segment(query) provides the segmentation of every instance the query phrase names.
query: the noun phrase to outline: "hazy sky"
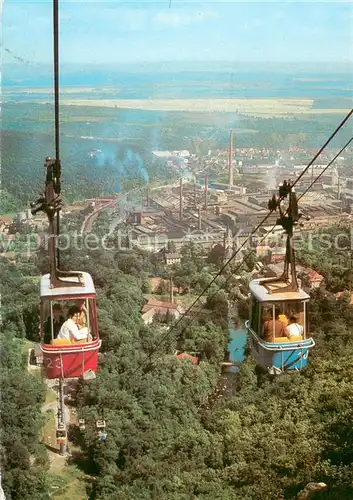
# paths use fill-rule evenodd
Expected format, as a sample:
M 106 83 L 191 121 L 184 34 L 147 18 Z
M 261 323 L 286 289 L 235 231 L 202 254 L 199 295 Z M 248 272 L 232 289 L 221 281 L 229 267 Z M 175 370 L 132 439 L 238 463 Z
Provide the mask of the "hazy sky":
M 151 61 L 197 61 L 288 62 L 353 62 L 353 4 L 349 2 L 306 2 L 230 1 L 187 1 L 172 0 L 170 9 L 168 0 L 153 2 L 149 0 L 124 2 L 100 0 L 60 0 L 60 43 L 62 63 L 113 63 Z M 32 62 L 52 62 L 52 0 L 3 0 L 3 46 L 17 56 Z M 3 52 L 3 62 L 16 62 L 7 52 Z

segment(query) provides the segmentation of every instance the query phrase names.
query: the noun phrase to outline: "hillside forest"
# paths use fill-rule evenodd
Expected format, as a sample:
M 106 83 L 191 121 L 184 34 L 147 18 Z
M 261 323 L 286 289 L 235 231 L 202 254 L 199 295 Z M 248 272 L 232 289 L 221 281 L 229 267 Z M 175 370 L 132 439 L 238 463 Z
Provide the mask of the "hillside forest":
M 231 279 L 224 281 L 233 273 L 230 268 L 204 298 L 205 312 L 190 325 L 188 320 L 183 321 L 157 349 L 166 330 L 156 324 L 144 325 L 141 320 L 141 308 L 150 289 L 150 277 L 166 272 L 164 266 L 155 256 L 136 249 L 128 251 L 92 251 L 87 256 L 70 250 L 62 254 L 63 266 L 87 271 L 92 275 L 97 289 L 100 331 L 103 342 L 96 381 L 79 382 L 75 395 L 76 412 L 87 421 L 86 430 L 74 432 L 80 455 L 70 458 L 91 479 L 85 483 L 87 498 L 103 500 L 181 500 L 294 499 L 307 483 L 321 481 L 328 485 L 327 491 L 313 494 L 315 499 L 349 499 L 353 497 L 353 454 L 351 437 L 353 429 L 353 387 L 351 382 L 353 362 L 353 308 L 350 304 L 350 255 L 342 255 L 339 267 L 335 251 L 302 248 L 297 258 L 325 275 L 326 286 L 311 292 L 310 311 L 310 329 L 316 343 L 305 372 L 272 377 L 257 368 L 249 353 L 232 380 L 230 392 L 222 393 L 221 362 L 227 349 L 229 304 L 236 304 L 240 315 L 246 315 L 247 298 L 242 291 L 250 275 L 251 263 L 245 271 L 241 282 Z M 1 256 L 0 271 L 3 297 L 12 297 L 2 303 L 1 330 L 1 444 L 2 484 L 7 500 L 45 500 L 56 496 L 46 448 L 41 439 L 44 417 L 42 408 L 46 395 L 45 383 L 41 378 L 27 373 L 27 341 L 38 341 L 39 300 L 38 275 L 46 270 L 46 257 L 40 252 L 30 257 L 18 255 L 11 264 Z M 197 247 L 189 246 L 182 249 L 182 262 L 172 270 L 187 295 L 198 293 L 220 264 Z M 175 358 L 176 349 L 198 352 L 201 360 L 198 365 Z M 103 414 L 107 424 L 108 439 L 104 442 L 97 440 L 94 423 Z M 340 286 L 345 291 L 338 300 L 334 294 Z M 330 229 L 329 233 L 334 236 L 338 230 Z

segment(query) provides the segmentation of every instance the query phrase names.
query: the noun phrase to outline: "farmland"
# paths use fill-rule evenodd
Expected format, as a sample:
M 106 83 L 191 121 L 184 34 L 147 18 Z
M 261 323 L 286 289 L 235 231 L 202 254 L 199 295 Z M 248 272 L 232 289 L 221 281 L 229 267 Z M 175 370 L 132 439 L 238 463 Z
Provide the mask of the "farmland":
M 202 113 L 207 112 L 224 113 L 228 112 L 245 114 L 250 116 L 269 117 L 278 117 L 294 115 L 310 115 L 335 114 L 342 113 L 344 107 L 338 108 L 326 107 L 313 107 L 315 101 L 312 99 L 276 99 L 272 98 L 262 99 L 241 98 L 231 99 L 95 99 L 77 98 L 75 99 L 64 97 L 61 103 L 70 106 L 88 106 L 109 108 L 130 109 L 137 109 L 145 111 L 161 111 L 176 112 L 180 111 L 193 113 Z M 346 98 L 346 109 L 349 110 L 351 106 L 351 101 Z

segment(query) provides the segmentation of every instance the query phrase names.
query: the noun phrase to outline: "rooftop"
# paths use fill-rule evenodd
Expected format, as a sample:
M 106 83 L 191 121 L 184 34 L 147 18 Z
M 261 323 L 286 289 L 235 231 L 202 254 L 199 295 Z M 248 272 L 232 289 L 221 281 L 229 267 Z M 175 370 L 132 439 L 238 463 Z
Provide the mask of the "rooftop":
M 198 364 L 198 358 L 189 354 L 187 352 L 183 352 L 176 355 L 179 360 L 183 359 L 187 359 L 191 361 L 196 365 Z
M 160 301 L 156 299 L 152 298 L 149 298 L 148 303 L 143 306 L 142 313 L 146 313 L 152 309 L 153 309 L 157 312 L 158 311 L 164 313 L 166 313 L 168 309 L 169 310 L 179 311 L 180 307 L 176 304 L 171 302 L 165 301 Z
M 165 253 L 165 258 L 168 259 L 180 259 L 181 257 L 182 256 L 178 253 Z

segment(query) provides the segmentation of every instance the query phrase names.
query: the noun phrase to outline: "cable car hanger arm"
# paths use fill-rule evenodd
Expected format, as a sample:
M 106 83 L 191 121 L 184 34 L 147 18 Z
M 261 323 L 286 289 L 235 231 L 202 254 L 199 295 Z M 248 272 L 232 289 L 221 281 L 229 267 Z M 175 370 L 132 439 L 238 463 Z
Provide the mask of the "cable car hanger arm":
M 62 200 L 60 192 L 60 165 L 54 158 L 46 157 L 44 165 L 46 169 L 46 180 L 44 192 L 38 200 L 31 204 L 31 213 L 34 215 L 40 211 L 42 211 L 47 215 L 49 227 L 49 235 L 48 246 L 50 266 L 50 279 L 52 287 L 83 286 L 82 274 L 76 272 L 59 270 L 57 266 L 55 247 L 55 242 L 56 238 L 54 224 L 55 214 L 58 218 L 62 205 Z M 76 281 L 61 280 L 60 278 L 70 278 L 68 277 L 76 278 Z
M 46 180 L 44 193 L 41 196 L 35 203 L 31 203 L 32 210 L 31 211 L 33 215 L 42 210 L 47 216 L 49 225 L 49 238 L 48 245 L 50 265 L 50 279 L 52 287 L 83 286 L 81 273 L 60 270 L 60 260 L 59 247 L 55 248 L 55 235 L 58 239 L 60 232 L 60 211 L 62 207 L 61 188 L 60 136 L 59 107 L 59 14 L 58 10 L 59 6 L 59 0 L 53 0 L 53 30 L 54 52 L 54 94 L 55 100 L 55 152 L 56 158 L 46 157 L 44 165 L 46 169 Z M 76 281 L 65 281 L 59 278 L 70 278 L 68 277 L 76 278 Z M 55 215 L 56 217 L 56 232 L 55 229 Z

